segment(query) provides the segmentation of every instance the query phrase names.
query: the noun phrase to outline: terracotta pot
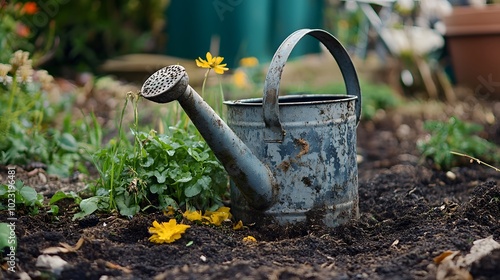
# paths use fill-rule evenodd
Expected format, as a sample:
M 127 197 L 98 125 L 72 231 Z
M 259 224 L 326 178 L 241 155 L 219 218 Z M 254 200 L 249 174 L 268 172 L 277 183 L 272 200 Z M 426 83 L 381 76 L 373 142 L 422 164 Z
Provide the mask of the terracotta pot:
M 456 79 L 458 84 L 469 87 L 479 94 L 500 96 L 500 5 L 488 5 L 483 8 L 463 7 L 455 7 L 452 14 L 444 19 L 446 27 L 446 36 L 448 40 L 448 47 L 451 55 L 452 63 Z

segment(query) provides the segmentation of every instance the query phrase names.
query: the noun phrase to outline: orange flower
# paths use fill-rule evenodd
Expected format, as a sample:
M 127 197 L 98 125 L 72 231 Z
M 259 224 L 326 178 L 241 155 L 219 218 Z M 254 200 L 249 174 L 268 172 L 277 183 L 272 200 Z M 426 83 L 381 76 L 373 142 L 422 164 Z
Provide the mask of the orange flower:
M 20 37 L 24 37 L 24 38 L 28 37 L 30 33 L 30 28 L 25 25 L 21 23 L 17 23 L 16 26 L 16 32 Z
M 37 13 L 38 9 L 37 4 L 34 2 L 27 2 L 26 4 L 25 2 L 23 9 L 24 13 L 29 14 L 27 15 L 32 15 L 36 13 Z

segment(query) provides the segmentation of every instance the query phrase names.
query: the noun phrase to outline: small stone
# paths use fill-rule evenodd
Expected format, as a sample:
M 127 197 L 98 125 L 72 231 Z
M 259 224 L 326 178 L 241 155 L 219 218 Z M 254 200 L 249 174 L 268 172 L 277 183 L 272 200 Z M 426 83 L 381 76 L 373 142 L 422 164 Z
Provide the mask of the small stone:
M 201 254 L 200 259 L 204 262 L 208 261 L 207 260 L 206 256 L 202 255 Z
M 357 163 L 359 164 L 363 162 L 364 158 L 362 155 L 357 155 Z
M 55 256 L 47 255 L 43 254 L 43 255 L 38 256 L 36 263 L 36 267 L 42 269 L 47 270 L 51 272 L 56 275 L 59 275 L 67 264 L 67 262 L 60 257 L 59 256 Z
M 47 178 L 45 174 L 41 172 L 40 173 L 39 171 L 38 176 L 40 180 L 43 184 L 47 183 Z
M 447 171 L 449 172 L 446 172 L 446 177 L 451 180 L 455 180 L 456 178 L 456 174 L 451 171 Z

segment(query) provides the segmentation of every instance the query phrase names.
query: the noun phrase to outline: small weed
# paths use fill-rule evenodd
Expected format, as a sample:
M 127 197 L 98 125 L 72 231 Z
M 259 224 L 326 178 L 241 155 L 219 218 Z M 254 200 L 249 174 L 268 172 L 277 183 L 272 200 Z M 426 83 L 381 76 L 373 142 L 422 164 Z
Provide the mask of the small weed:
M 13 186 L 16 188 L 14 190 L 10 189 L 8 185 L 0 185 L 0 211 L 7 210 L 13 206 L 9 204 L 14 202 L 16 210 L 26 210 L 32 214 L 38 214 L 41 207 L 43 207 L 43 195 L 36 192 L 36 190 L 31 187 L 23 185 L 25 184 L 21 180 L 17 180 Z M 15 194 L 13 199 L 12 194 Z
M 419 141 L 417 145 L 424 158 L 431 158 L 437 168 L 447 170 L 460 164 L 459 158 L 453 156 L 453 153 L 457 153 L 465 154 L 476 159 L 492 162 L 500 162 L 500 157 L 499 148 L 494 144 L 474 134 L 482 130 L 482 126 L 472 123 L 463 122 L 455 117 L 451 117 L 447 122 L 433 121 L 426 121 L 423 128 L 430 133 L 430 137 L 424 141 Z

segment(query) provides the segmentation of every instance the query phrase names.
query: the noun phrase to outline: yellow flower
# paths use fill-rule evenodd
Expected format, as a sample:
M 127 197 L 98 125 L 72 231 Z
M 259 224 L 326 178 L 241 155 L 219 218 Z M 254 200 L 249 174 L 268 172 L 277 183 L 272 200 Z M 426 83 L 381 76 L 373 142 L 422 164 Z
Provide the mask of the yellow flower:
M 220 207 L 219 209 L 214 212 L 210 211 L 206 211 L 204 216 L 203 217 L 204 221 L 205 220 L 209 223 L 214 225 L 219 226 L 223 223 L 222 222 L 231 218 L 230 209 L 229 207 Z
M 248 67 L 249 68 L 257 66 L 259 63 L 258 59 L 255 57 L 247 57 L 240 59 L 240 63 L 239 61 L 240 66 L 244 67 Z
M 175 209 L 171 206 L 169 206 L 168 205 L 167 210 L 163 210 L 163 213 L 165 216 L 172 217 L 175 215 Z M 151 135 L 151 132 L 150 133 Z
M 239 230 L 244 228 L 243 224 L 241 220 L 239 220 L 237 224 L 233 226 L 233 230 Z
M 167 223 L 164 222 L 160 224 L 155 220 L 153 223 L 153 227 L 149 227 L 149 233 L 153 234 L 149 239 L 149 241 L 160 244 L 163 243 L 171 243 L 176 240 L 180 239 L 182 234 L 185 233 L 186 229 L 191 227 L 189 225 L 177 224 L 175 219 L 169 219 L 171 220 Z
M 243 242 L 248 243 L 258 242 L 257 241 L 253 236 L 248 236 L 243 238 Z
M 200 221 L 202 220 L 202 216 L 201 211 L 192 211 L 186 210 L 188 211 L 184 212 L 183 216 L 190 221 Z
M 233 75 L 233 81 L 235 85 L 239 88 L 248 88 L 249 86 L 248 79 L 246 74 L 243 70 L 239 69 L 236 69 Z
M 200 57 L 199 58 L 195 60 L 198 67 L 203 68 L 213 69 L 215 73 L 219 74 L 223 74 L 224 72 L 225 71 L 230 70 L 225 66 L 228 64 L 221 64 L 224 58 L 222 57 L 212 57 L 211 53 L 207 51 L 206 56 L 206 60 L 205 60 Z

